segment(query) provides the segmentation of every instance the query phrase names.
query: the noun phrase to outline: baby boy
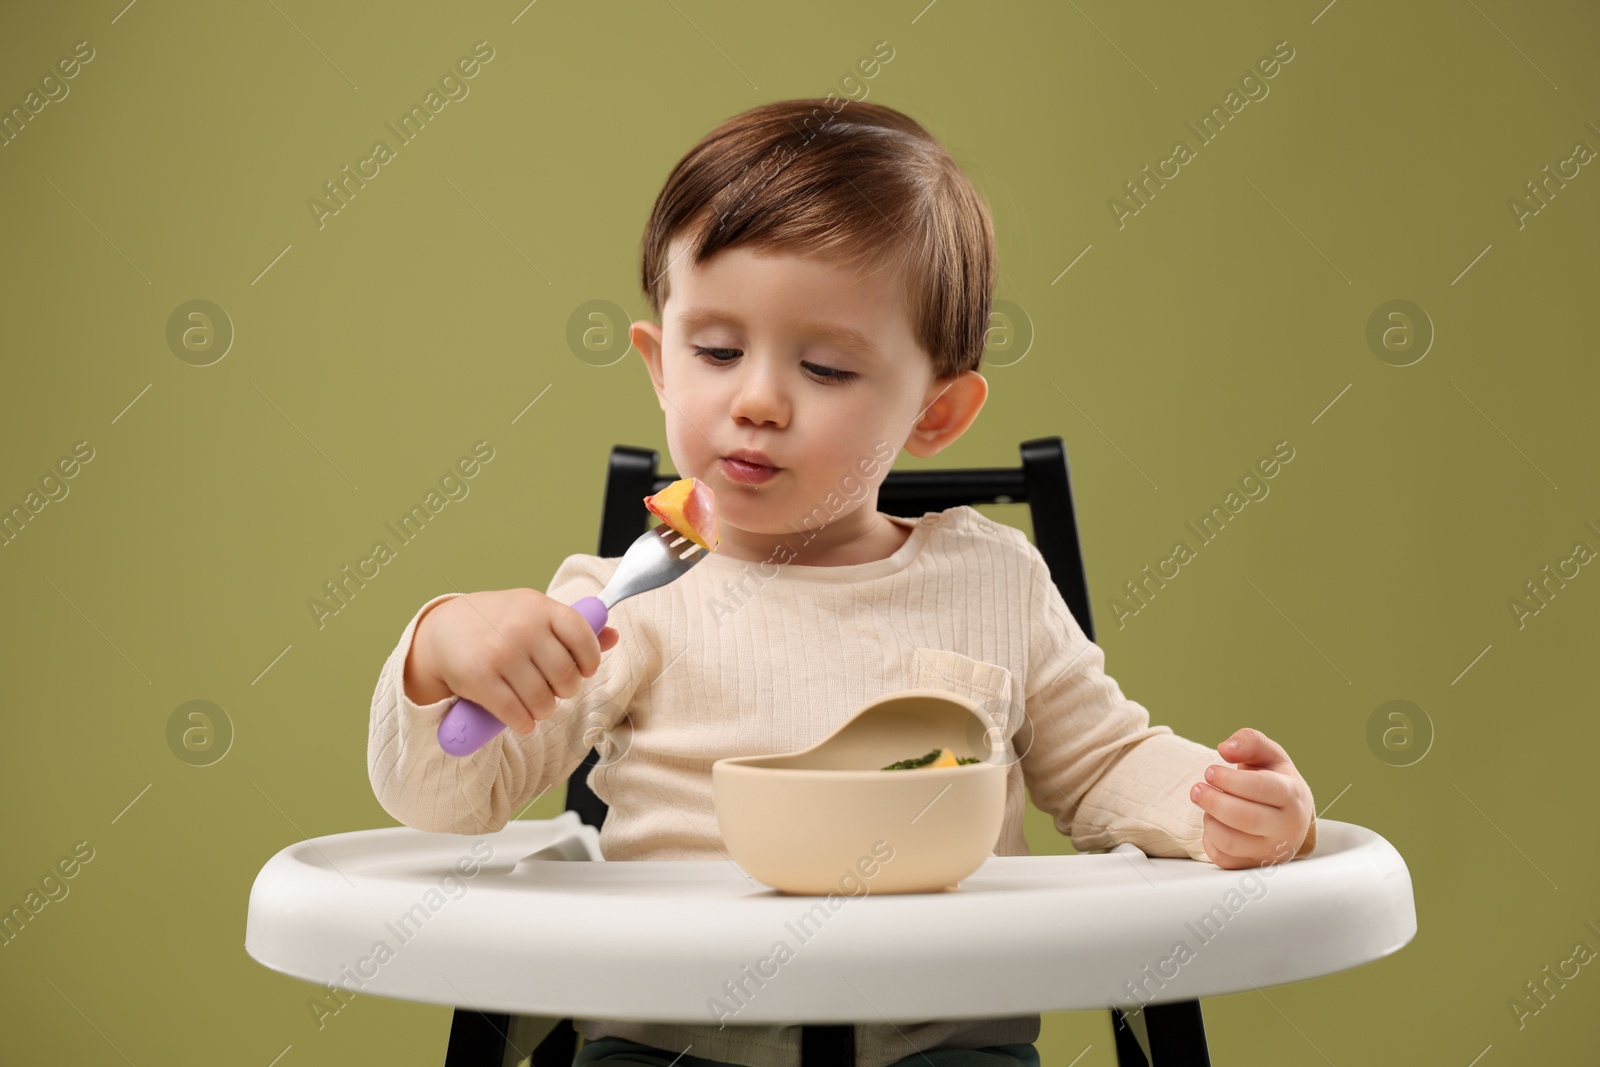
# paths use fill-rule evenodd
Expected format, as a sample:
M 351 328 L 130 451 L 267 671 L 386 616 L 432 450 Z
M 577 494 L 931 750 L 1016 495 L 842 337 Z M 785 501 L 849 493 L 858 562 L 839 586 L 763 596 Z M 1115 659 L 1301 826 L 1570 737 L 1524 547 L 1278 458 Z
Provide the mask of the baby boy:
M 936 456 L 972 426 L 988 396 L 980 365 L 995 277 L 995 245 L 987 206 L 942 146 L 911 118 L 880 104 L 835 99 L 783 101 L 745 111 L 712 130 L 679 161 L 657 198 L 643 238 L 641 281 L 658 320 L 631 324 L 663 415 L 674 472 L 714 489 L 722 543 L 678 581 L 619 603 L 598 636 L 569 604 L 603 587 L 619 559 L 573 554 L 560 565 L 546 593 L 524 588 L 437 596 L 419 609 L 381 672 L 372 707 L 368 769 L 379 802 L 400 821 L 423 830 L 475 834 L 496 831 L 534 798 L 563 783 L 594 747 L 601 754 L 587 781 L 609 808 L 600 839 L 606 859 L 725 859 L 711 800 L 710 765 L 720 757 L 806 749 L 874 697 L 899 688 L 934 687 L 966 695 L 1001 723 L 1008 765 L 1006 816 L 994 854 L 1027 855 L 1021 827 L 1028 795 L 1082 851 L 1131 842 L 1150 855 L 1185 857 L 1232 869 L 1283 862 L 1314 848 L 1313 795 L 1282 747 L 1258 730 L 1242 727 L 1214 750 L 1176 735 L 1123 694 L 1057 591 L 1041 555 L 1021 532 L 963 506 L 909 520 L 877 511 L 877 491 L 901 449 L 918 458 Z M 739 1024 L 739 999 L 709 989 L 706 1027 L 587 1019 L 577 1062 L 798 1064 L 797 1028 Z M 857 1026 L 858 1063 L 1036 1063 L 1039 1015 Z M 478 702 L 510 728 L 461 760 L 442 753 L 434 732 L 458 696 Z

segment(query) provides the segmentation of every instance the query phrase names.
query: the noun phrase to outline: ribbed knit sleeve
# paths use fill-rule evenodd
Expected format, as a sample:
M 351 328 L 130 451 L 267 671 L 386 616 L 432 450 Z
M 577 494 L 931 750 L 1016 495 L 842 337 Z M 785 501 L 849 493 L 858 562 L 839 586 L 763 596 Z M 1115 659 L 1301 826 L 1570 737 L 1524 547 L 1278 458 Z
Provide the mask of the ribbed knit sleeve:
M 498 831 L 527 804 L 553 787 L 563 786 L 602 733 L 616 723 L 596 720 L 598 709 L 625 709 L 639 680 L 641 659 L 637 635 L 620 622 L 622 611 L 613 614 L 622 639 L 602 656 L 600 666 L 572 697 L 557 700 L 555 711 L 527 737 L 505 729 L 475 753 L 465 757 L 450 756 L 438 745 L 438 725 L 457 698 L 453 695 L 428 705 L 417 705 L 404 693 L 403 669 L 419 619 L 429 607 L 458 593 L 431 598 L 412 618 L 380 671 L 372 702 L 367 756 L 370 782 L 381 807 L 401 823 L 423 831 L 474 834 Z M 552 578 L 547 595 L 565 604 L 598 592 L 616 568 L 619 559 L 576 554 L 567 558 Z
M 1129 841 L 1150 856 L 1183 857 L 1211 862 L 1202 845 L 1203 811 L 1189 799 L 1189 790 L 1210 764 L 1227 765 L 1213 749 L 1176 735 L 1168 726 L 1151 726 L 1146 708 L 1124 696 L 1117 682 L 1105 673 L 1103 651 L 1087 638 L 1051 579 L 1044 558 L 1030 545 L 1033 567 L 1029 611 L 1031 621 L 1024 728 L 1033 730 L 1021 762 L 1028 791 L 1036 806 L 1052 815 L 1056 826 L 1080 850 L 1110 848 Z

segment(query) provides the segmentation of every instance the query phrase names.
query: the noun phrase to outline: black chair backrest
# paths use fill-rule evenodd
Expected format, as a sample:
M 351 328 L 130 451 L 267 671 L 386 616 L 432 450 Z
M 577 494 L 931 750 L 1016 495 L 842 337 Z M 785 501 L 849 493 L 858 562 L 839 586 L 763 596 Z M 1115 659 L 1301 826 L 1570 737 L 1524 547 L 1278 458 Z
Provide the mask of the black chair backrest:
M 879 489 L 878 508 L 889 514 L 911 518 L 961 505 L 1026 503 L 1030 510 L 1034 541 L 1072 615 L 1092 641 L 1094 631 L 1064 443 L 1059 436 L 1027 440 L 1020 445 L 1021 466 L 1012 468 L 962 468 L 889 472 Z M 677 480 L 677 475 L 660 473 L 658 451 L 619 444 L 611 452 L 604 497 L 598 556 L 621 557 L 634 540 L 650 526 L 650 514 L 642 500 Z M 584 822 L 598 828 L 603 824 L 607 807 L 587 786 L 587 775 L 599 756 L 593 749 L 569 778 L 566 809 L 578 811 Z

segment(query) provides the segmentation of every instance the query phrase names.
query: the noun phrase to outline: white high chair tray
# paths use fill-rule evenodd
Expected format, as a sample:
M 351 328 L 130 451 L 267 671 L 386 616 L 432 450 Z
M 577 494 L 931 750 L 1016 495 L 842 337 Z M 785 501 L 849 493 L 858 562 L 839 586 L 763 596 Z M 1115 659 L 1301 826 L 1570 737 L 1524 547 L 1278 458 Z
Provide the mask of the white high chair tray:
M 1359 825 L 1319 819 L 1314 854 L 1271 868 L 1230 871 L 1187 859 L 1151 859 L 1128 844 L 1102 855 L 991 857 L 952 892 L 886 895 L 788 896 L 755 882 L 730 860 L 600 862 L 597 832 L 569 811 L 554 819 L 514 821 L 498 833 L 462 837 L 397 827 L 313 838 L 284 848 L 260 870 L 250 894 L 245 947 L 264 966 L 307 981 L 339 984 L 352 992 L 531 1016 L 618 1018 L 716 1024 L 719 999 L 729 1024 L 812 1023 L 996 1016 L 1187 1000 L 1312 978 L 1381 958 L 1407 945 L 1417 930 L 1411 881 L 1404 860 L 1383 837 Z

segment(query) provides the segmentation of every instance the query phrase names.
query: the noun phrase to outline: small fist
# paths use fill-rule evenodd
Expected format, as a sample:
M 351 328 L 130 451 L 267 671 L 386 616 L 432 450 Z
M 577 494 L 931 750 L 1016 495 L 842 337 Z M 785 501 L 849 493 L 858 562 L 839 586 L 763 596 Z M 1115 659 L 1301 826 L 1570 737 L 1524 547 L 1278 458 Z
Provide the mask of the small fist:
M 557 699 L 572 698 L 598 670 L 602 654 L 618 644 L 619 632 L 609 625 L 596 634 L 578 611 L 531 588 L 469 593 L 440 602 L 422 617 L 414 634 L 408 673 L 418 679 L 417 694 L 438 699 L 438 689 L 476 702 L 518 734 L 532 734 L 538 722 L 554 714 Z
M 1307 840 L 1315 810 L 1311 790 L 1282 747 L 1259 731 L 1246 727 L 1237 731 L 1217 747 L 1221 756 L 1236 767 L 1211 766 L 1206 769 L 1204 782 L 1195 783 L 1191 789 L 1191 800 L 1204 811 L 1203 845 L 1207 854 L 1220 868 L 1231 869 L 1275 864 L 1293 857 Z

